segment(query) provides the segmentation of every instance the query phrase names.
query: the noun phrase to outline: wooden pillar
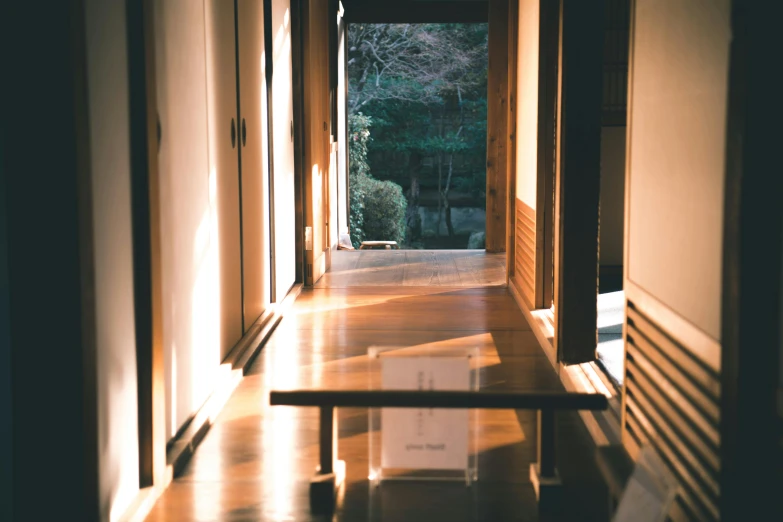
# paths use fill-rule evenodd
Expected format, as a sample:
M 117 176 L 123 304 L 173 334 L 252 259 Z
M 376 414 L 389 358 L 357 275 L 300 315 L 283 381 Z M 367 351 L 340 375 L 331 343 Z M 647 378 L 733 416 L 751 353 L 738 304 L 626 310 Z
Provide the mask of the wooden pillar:
M 489 0 L 489 35 L 488 50 L 489 56 L 488 77 L 487 118 L 486 227 L 486 252 L 502 252 L 506 249 L 507 182 L 508 173 L 507 169 L 508 153 L 507 135 L 508 131 L 507 121 L 508 117 L 508 62 L 509 0 Z
M 555 196 L 555 331 L 554 342 L 559 360 L 567 364 L 587 362 L 595 359 L 597 331 L 598 228 L 599 210 L 601 122 L 604 21 L 603 1 L 562 0 L 560 14 L 560 36 L 557 162 Z
M 508 152 L 506 183 L 507 204 L 506 229 L 506 252 L 507 282 L 513 278 L 515 269 L 516 195 L 516 131 L 517 109 L 517 60 L 519 9 L 519 0 L 509 0 L 508 11 L 508 42 L 507 96 L 508 102 L 506 148 Z
M 782 290 L 783 252 L 780 245 L 783 234 L 783 184 L 779 175 L 772 175 L 769 167 L 779 161 L 779 123 L 783 112 L 779 95 L 783 86 L 780 76 L 770 69 L 781 39 L 775 27 L 777 17 L 771 17 L 764 2 L 733 2 L 729 74 L 723 252 L 722 342 L 720 436 L 720 520 L 783 520 L 783 504 L 780 499 L 783 483 L 783 375 Z
M 157 160 L 159 133 L 156 96 L 153 0 L 128 3 L 127 13 L 131 155 L 131 180 L 135 317 L 138 402 L 139 470 L 140 487 L 164 484 L 166 469 L 165 400 L 165 378 L 162 324 L 163 320 L 161 275 L 160 202 Z

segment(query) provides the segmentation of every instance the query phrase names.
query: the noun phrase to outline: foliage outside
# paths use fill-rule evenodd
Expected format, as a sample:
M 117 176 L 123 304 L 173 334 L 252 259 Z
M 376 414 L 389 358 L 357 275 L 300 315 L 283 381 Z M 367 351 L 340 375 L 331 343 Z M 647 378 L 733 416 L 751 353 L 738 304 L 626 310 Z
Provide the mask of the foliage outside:
M 407 201 L 400 186 L 390 181 L 379 181 L 370 175 L 367 160 L 367 148 L 371 140 L 370 135 L 371 118 L 360 113 L 349 115 L 349 151 L 351 159 L 349 173 L 350 199 L 350 213 L 349 220 L 352 244 L 357 249 L 363 240 L 379 240 L 403 242 L 405 238 L 405 217 Z
M 366 175 L 372 179 L 392 181 L 403 188 L 407 207 L 404 211 L 404 227 L 395 237 L 404 237 L 409 245 L 421 244 L 423 233 L 419 206 L 438 210 L 434 235 L 456 235 L 452 220 L 452 206 L 484 208 L 486 186 L 487 24 L 351 24 L 348 34 L 349 117 L 351 121 L 350 176 Z M 363 189 L 365 180 L 361 178 L 355 183 L 351 179 L 351 228 L 354 241 L 361 236 L 371 240 L 366 206 L 359 216 L 359 205 L 368 203 L 366 194 L 353 197 L 354 188 Z M 394 204 L 404 200 L 391 195 L 391 185 L 387 197 L 372 199 L 399 210 Z M 357 142 L 354 126 L 369 131 Z M 368 136 L 372 127 L 372 141 Z M 390 228 L 387 222 L 382 229 Z

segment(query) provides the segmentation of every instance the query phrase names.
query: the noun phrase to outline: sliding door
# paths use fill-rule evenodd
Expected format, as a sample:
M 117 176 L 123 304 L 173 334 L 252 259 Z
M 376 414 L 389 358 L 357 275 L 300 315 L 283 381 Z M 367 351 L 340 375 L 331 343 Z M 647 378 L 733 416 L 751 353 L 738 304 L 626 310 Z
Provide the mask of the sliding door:
M 166 438 L 171 438 L 197 408 L 206 400 L 212 378 L 221 358 L 218 335 L 225 323 L 221 318 L 221 303 L 215 297 L 218 290 L 218 245 L 211 230 L 216 219 L 214 195 L 214 166 L 210 166 L 206 76 L 204 4 L 202 0 L 155 0 L 155 60 L 159 132 L 158 159 L 160 192 L 161 261 L 166 410 Z M 241 332 L 235 327 L 230 336 L 237 338 Z M 229 126 L 226 120 L 223 135 L 227 137 Z
M 234 2 L 222 0 L 206 0 L 206 46 L 207 62 L 206 81 L 208 93 L 209 121 L 209 195 L 212 212 L 210 227 L 201 233 L 211 233 L 212 241 L 216 241 L 218 254 L 219 286 L 215 294 L 210 297 L 219 303 L 220 330 L 219 339 L 221 361 L 243 335 L 242 312 L 242 276 L 240 234 L 239 168 L 237 147 L 240 139 L 237 111 Z M 182 90 L 194 89 L 195 80 Z
M 242 191 L 242 251 L 244 282 L 244 316 L 246 330 L 261 315 L 270 302 L 271 294 L 269 199 L 269 161 L 267 115 L 267 89 L 265 77 L 264 31 L 264 17 L 263 0 L 237 0 L 237 10 L 240 116 Z

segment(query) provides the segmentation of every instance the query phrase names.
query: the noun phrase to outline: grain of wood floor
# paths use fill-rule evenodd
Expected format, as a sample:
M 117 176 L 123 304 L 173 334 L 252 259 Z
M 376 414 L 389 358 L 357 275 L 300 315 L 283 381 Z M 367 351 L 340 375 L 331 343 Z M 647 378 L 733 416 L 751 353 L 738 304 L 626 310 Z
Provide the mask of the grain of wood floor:
M 332 518 L 314 517 L 309 510 L 309 482 L 318 460 L 318 413 L 316 409 L 268 406 L 270 389 L 367 389 L 369 382 L 367 351 L 368 346 L 415 346 L 434 350 L 476 346 L 481 354 L 474 368 L 482 389 L 513 390 L 561 390 L 560 381 L 505 287 L 377 286 L 305 290 L 269 340 L 248 375 L 238 387 L 181 476 L 177 477 L 157 502 L 147 520 L 152 521 L 306 521 L 311 520 L 356 521 L 537 521 L 539 516 L 533 489 L 528 478 L 528 466 L 535 458 L 536 421 L 534 412 L 480 411 L 479 446 L 479 481 L 469 488 L 459 483 L 384 483 L 377 489 L 368 487 L 368 438 L 380 436 L 368 431 L 367 409 L 339 409 L 339 458 L 347 462 L 347 476 L 338 509 Z M 578 485 L 570 496 L 578 501 L 567 515 L 553 520 L 600 520 L 601 507 L 606 505 L 605 491 L 594 487 L 594 478 L 564 473 L 569 467 L 560 467 L 570 486 Z M 593 463 L 593 449 L 583 442 L 585 435 L 575 416 L 560 416 L 558 443 L 562 464 L 577 462 L 580 469 Z
M 320 288 L 331 287 L 375 286 L 447 286 L 458 287 L 497 286 L 506 285 L 505 254 L 486 253 L 482 250 L 363 250 L 351 251 L 339 250 L 333 252 L 331 267 L 315 286 Z

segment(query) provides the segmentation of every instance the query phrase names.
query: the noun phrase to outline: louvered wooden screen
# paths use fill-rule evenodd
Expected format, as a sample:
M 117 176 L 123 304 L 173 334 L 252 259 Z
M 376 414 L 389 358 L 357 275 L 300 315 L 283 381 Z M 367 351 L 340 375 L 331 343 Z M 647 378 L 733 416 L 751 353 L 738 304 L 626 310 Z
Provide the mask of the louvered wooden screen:
M 535 308 L 536 240 L 536 211 L 517 198 L 516 205 L 515 248 L 515 269 L 514 276 L 515 282 L 523 297 L 531 308 Z
M 719 516 L 718 506 L 719 490 L 719 437 L 720 395 L 719 374 L 699 359 L 686 347 L 681 345 L 628 301 L 627 306 L 626 349 L 626 393 L 624 405 L 625 430 L 624 443 L 633 456 L 641 445 L 652 445 L 679 481 L 681 491 L 670 514 L 671 520 L 717 520 Z

